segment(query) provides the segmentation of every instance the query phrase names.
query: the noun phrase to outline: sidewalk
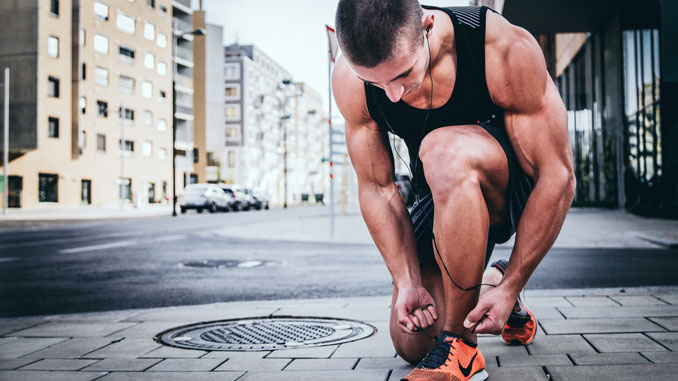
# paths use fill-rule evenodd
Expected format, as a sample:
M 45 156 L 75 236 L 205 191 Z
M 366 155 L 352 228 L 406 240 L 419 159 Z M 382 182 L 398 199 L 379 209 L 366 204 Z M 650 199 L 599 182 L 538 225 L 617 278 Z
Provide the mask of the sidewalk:
M 45 222 L 56 221 L 89 220 L 96 220 L 120 218 L 151 217 L 151 216 L 170 215 L 173 207 L 169 204 L 147 204 L 137 207 L 131 204 L 127 204 L 122 209 L 120 205 L 93 206 L 63 207 L 56 205 L 49 205 L 43 208 L 35 209 L 8 209 L 7 214 L 0 214 L 0 223 L 9 222 L 30 222 L 41 221 Z
M 388 328 L 390 297 L 384 297 L 220 303 L 210 305 L 10 319 L 0 320 L 0 374 L 0 380 L 290 380 L 399 380 L 413 367 L 397 357 L 390 340 Z M 527 292 L 526 299 L 540 320 L 540 331 L 531 346 L 508 346 L 497 336 L 481 336 L 479 341 L 491 380 L 549 380 L 563 381 L 572 380 L 674 380 L 678 370 L 678 287 L 617 290 L 582 290 Z M 312 348 L 255 352 L 231 352 L 176 349 L 156 343 L 152 337 L 169 328 L 202 321 L 280 315 L 311 316 L 356 319 L 373 325 L 378 330 L 373 336 L 356 342 Z

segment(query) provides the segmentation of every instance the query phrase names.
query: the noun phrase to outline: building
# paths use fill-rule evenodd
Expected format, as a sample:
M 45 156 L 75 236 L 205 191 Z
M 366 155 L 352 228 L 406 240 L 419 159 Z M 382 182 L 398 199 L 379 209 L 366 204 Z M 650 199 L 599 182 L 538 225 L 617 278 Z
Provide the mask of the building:
M 253 45 L 232 44 L 224 48 L 224 100 L 225 130 L 224 149 L 214 151 L 214 158 L 220 163 L 219 180 L 259 190 L 267 194 L 273 203 L 281 204 L 301 201 L 301 194 L 321 193 L 325 190 L 321 176 L 322 160 L 325 156 L 327 131 L 321 96 L 305 83 L 292 83 L 290 73 Z
M 678 3 L 670 0 L 633 1 L 585 0 L 562 1 L 554 0 L 525 1 L 513 0 L 481 0 L 476 3 L 490 6 L 499 11 L 511 22 L 528 30 L 536 36 L 544 52 L 547 65 L 568 110 L 570 137 L 574 155 L 577 184 L 575 205 L 623 207 L 635 213 L 678 218 L 678 110 L 675 106 L 678 98 L 678 54 L 674 48 L 678 43 L 678 25 L 674 22 L 678 11 Z
M 171 184 L 171 154 L 172 142 L 171 121 L 172 61 L 170 41 L 172 20 L 169 0 L 104 0 L 92 1 L 70 0 L 0 2 L 0 67 L 9 66 L 11 71 L 10 120 L 9 206 L 30 208 L 87 204 L 102 205 L 133 202 L 138 204 L 159 202 L 167 198 Z
M 205 170 L 207 182 L 217 183 L 221 181 L 221 167 L 226 161 L 219 160 L 219 156 L 226 148 L 226 136 L 225 132 L 226 124 L 224 110 L 225 104 L 224 83 L 224 71 L 223 28 L 217 25 L 207 24 L 205 63 L 205 111 L 206 115 L 205 124 L 205 147 L 207 154 L 207 161 Z

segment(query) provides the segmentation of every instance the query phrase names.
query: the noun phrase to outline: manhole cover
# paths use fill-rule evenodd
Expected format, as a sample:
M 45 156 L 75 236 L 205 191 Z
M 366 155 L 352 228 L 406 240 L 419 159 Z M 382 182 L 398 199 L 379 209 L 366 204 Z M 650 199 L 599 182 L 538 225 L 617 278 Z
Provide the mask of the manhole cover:
M 376 331 L 375 327 L 361 322 L 339 319 L 304 317 L 265 317 L 200 323 L 176 328 L 160 333 L 155 337 L 156 341 L 166 345 L 182 348 L 215 351 L 255 351 L 288 349 L 338 344 L 358 340 L 371 336 Z
M 249 268 L 263 266 L 269 266 L 277 264 L 271 261 L 251 260 L 242 261 L 236 260 L 198 260 L 196 261 L 190 261 L 178 264 L 178 267 L 212 268 Z

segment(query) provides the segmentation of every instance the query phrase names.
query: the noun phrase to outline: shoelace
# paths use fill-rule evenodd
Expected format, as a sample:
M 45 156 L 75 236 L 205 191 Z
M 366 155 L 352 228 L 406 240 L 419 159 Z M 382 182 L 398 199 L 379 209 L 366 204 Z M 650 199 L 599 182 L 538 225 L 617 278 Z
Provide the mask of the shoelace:
M 438 368 L 445 363 L 448 359 L 451 350 L 455 348 L 452 342 L 447 342 L 441 338 L 437 337 L 434 347 L 418 366 L 420 368 L 434 369 Z

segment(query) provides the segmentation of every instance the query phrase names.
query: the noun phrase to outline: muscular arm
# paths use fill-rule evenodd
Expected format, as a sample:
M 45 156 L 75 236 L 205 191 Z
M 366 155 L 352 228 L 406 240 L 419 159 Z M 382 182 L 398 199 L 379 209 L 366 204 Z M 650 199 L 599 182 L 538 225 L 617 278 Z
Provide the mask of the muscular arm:
M 341 56 L 333 72 L 333 88 L 337 104 L 346 121 L 346 141 L 349 154 L 357 175 L 361 211 L 369 231 L 382 256 L 394 280 L 395 287 L 422 287 L 413 229 L 408 213 L 401 196 L 394 183 L 394 174 L 393 159 L 388 141 L 388 136 L 378 128 L 367 112 L 363 84 L 355 75 Z
M 573 198 L 575 185 L 572 155 L 568 136 L 567 113 L 555 86 L 547 72 L 542 52 L 534 38 L 526 31 L 510 24 L 500 16 L 488 12 L 488 23 L 486 53 L 488 87 L 495 104 L 505 109 L 505 122 L 507 131 L 521 166 L 537 182 L 528 200 L 517 228 L 515 245 L 501 287 L 514 299 L 527 282 L 532 273 L 551 247 L 559 233 Z

